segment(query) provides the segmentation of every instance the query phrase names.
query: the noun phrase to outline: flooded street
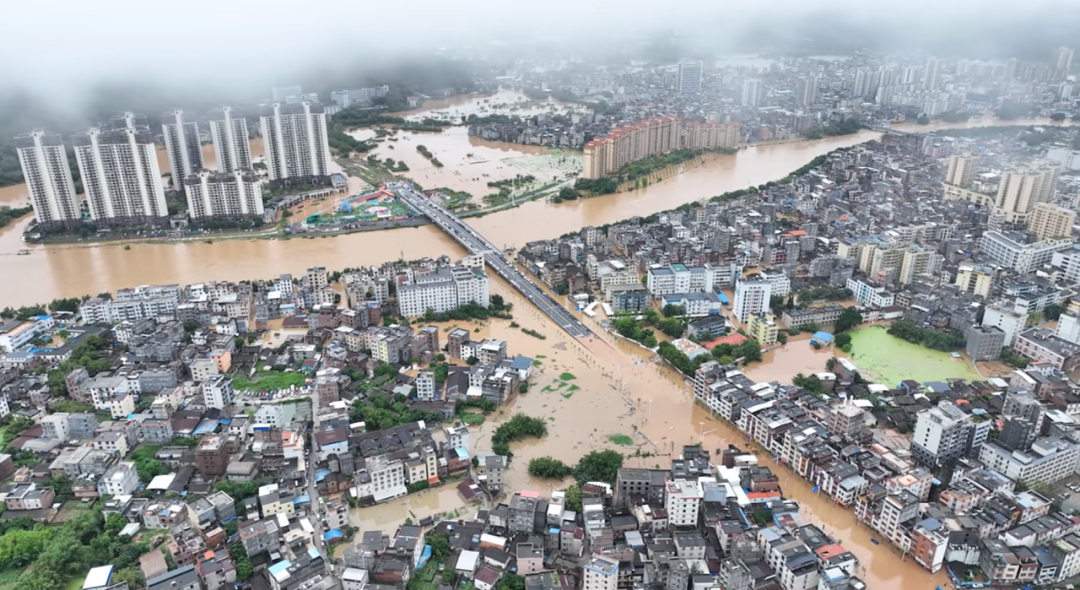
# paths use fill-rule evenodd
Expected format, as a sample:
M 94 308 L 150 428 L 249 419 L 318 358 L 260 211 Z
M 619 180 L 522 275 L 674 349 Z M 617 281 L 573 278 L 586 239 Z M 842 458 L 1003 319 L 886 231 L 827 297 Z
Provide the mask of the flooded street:
M 441 331 L 450 326 L 480 327 L 471 338 L 493 337 L 508 340 L 509 353 L 529 356 L 541 362 L 534 370 L 529 393 L 520 395 L 481 426 L 472 428 L 470 453 L 490 450 L 490 437 L 498 423 L 518 412 L 548 420 L 548 436 L 543 439 L 531 439 L 511 444 L 514 455 L 507 481 L 507 490 L 529 489 L 546 494 L 565 485 L 551 480 L 536 480 L 526 473 L 529 458 L 551 455 L 571 465 L 591 450 L 613 449 L 629 456 L 623 465 L 637 467 L 669 467 L 672 453 L 679 454 L 683 445 L 699 443 L 713 453 L 731 443 L 756 452 L 762 465 L 768 465 L 778 473 L 786 496 L 801 502 L 804 517 L 838 538 L 845 548 L 857 555 L 864 569 L 860 573 L 871 589 L 930 588 L 945 582 L 944 572 L 932 576 L 911 560 L 903 561 L 899 553 L 887 545 L 872 545 L 872 530 L 857 523 L 853 512 L 835 505 L 825 494 L 812 494 L 811 487 L 782 465 L 774 464 L 769 456 L 752 448 L 738 431 L 693 402 L 690 386 L 681 375 L 650 360 L 651 354 L 635 345 L 601 333 L 587 342 L 574 341 L 531 307 L 500 279 L 493 281 L 493 290 L 514 304 L 513 319 L 523 327 L 533 329 L 548 337 L 543 341 L 509 327 L 510 321 L 438 324 Z M 453 512 L 470 514 L 476 507 L 465 507 L 453 486 L 445 486 L 377 506 L 353 510 L 354 523 L 362 530 L 381 529 L 390 532 L 408 517 L 415 521 L 434 514 Z M 803 368 L 795 370 L 786 353 L 781 364 L 767 361 L 754 365 L 746 373 L 756 380 L 787 380 L 789 373 L 821 371 L 830 353 L 813 351 L 805 342 L 795 339 L 786 346 L 793 351 L 809 349 Z M 634 446 L 619 446 L 609 440 L 614 435 L 626 435 L 634 439 Z M 575 378 L 562 383 L 561 373 L 571 373 Z M 632 457 L 637 449 L 651 457 Z
M 791 383 L 793 377 L 798 374 L 809 375 L 826 371 L 826 362 L 832 357 L 847 357 L 842 350 L 829 348 L 815 349 L 809 344 L 811 334 L 804 333 L 796 336 L 790 336 L 787 344 L 774 348 L 763 354 L 763 362 L 751 365 L 743 371 L 748 377 L 758 382 L 777 381 L 784 383 Z

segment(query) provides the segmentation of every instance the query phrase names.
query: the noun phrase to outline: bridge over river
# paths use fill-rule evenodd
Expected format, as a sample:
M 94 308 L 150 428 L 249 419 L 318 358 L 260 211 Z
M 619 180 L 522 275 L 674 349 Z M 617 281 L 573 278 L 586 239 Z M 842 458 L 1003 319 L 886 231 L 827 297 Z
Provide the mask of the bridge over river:
M 588 337 L 591 333 L 568 309 L 561 305 L 507 260 L 499 249 L 468 225 L 429 199 L 406 183 L 393 183 L 386 187 L 391 190 L 406 204 L 430 219 L 448 234 L 464 246 L 470 253 L 483 256 L 488 266 L 506 280 L 532 303 L 572 336 L 576 338 Z

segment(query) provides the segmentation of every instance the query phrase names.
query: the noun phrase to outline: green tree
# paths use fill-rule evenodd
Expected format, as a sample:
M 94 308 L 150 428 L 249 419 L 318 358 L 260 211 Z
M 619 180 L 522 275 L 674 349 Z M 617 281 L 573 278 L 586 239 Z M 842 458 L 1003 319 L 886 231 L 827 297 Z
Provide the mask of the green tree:
M 852 344 L 852 336 L 848 333 L 840 333 L 835 336 L 834 342 L 834 346 L 839 348 L 845 352 L 850 352 Z
M 574 511 L 577 513 L 581 513 L 582 509 L 582 493 L 580 487 L 575 484 L 567 487 L 564 503 L 567 509 Z
M 524 578 L 512 573 L 507 572 L 503 574 L 495 585 L 495 590 L 525 590 L 525 583 Z
M 548 456 L 532 458 L 528 466 L 528 471 L 530 475 L 541 478 L 558 479 L 563 479 L 568 476 L 573 472 L 572 468 L 561 461 Z
M 614 484 L 619 469 L 622 467 L 623 457 L 620 453 L 612 450 L 592 451 L 584 456 L 579 462 L 574 471 L 575 477 L 580 485 L 590 481 L 600 481 Z
M 531 417 L 521 414 L 515 414 L 512 418 L 498 427 L 492 436 L 492 449 L 494 453 L 505 456 L 510 455 L 509 443 L 529 437 L 543 438 L 547 433 L 547 424 L 543 419 Z
M 1063 306 L 1055 303 L 1047 306 L 1043 311 L 1045 319 L 1051 321 L 1055 321 L 1059 319 L 1061 315 L 1065 310 Z
M 836 332 L 838 333 L 846 331 L 862 323 L 863 319 L 862 314 L 855 307 L 847 307 L 841 314 L 834 327 Z
M 427 536 L 427 544 L 431 547 L 433 560 L 440 562 L 444 561 L 451 554 L 451 548 L 448 537 L 444 534 L 435 534 Z
M 926 113 L 923 113 L 918 116 L 917 120 L 917 124 L 922 125 L 928 125 L 930 122 L 930 120 Z

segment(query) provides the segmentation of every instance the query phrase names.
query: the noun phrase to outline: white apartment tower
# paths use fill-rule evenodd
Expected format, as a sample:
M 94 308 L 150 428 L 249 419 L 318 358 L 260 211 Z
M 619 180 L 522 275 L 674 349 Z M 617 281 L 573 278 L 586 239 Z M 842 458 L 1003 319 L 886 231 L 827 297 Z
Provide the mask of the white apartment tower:
M 204 168 L 197 122 L 181 110 L 177 109 L 162 114 L 163 135 L 171 170 L 173 187 L 178 190 L 183 190 L 183 180 Z
M 677 92 L 682 93 L 693 93 L 700 92 L 702 84 L 703 66 L 702 61 L 690 60 L 680 60 L 678 67 Z
M 925 67 L 923 77 L 923 89 L 931 91 L 936 89 L 938 85 L 939 79 L 940 61 L 936 58 L 932 57 L 928 59 Z
M 795 97 L 796 101 L 796 106 L 807 106 L 815 103 L 817 99 L 818 85 L 818 80 L 813 77 L 802 77 L 797 80 Z
M 194 219 L 213 217 L 226 218 L 239 218 L 261 216 L 264 212 L 260 180 L 252 170 L 238 170 L 228 173 L 203 170 L 185 179 L 184 183 L 189 215 Z
M 38 223 L 44 229 L 62 228 L 77 224 L 80 220 L 80 206 L 77 198 L 66 152 L 61 135 L 38 129 L 26 134 L 15 136 L 15 145 L 33 209 Z
M 762 91 L 762 84 L 760 79 L 756 78 L 747 78 L 743 83 L 741 105 L 749 107 L 756 107 L 760 106 L 760 102 Z
M 977 156 L 965 155 L 952 155 L 950 157 L 945 182 L 947 184 L 964 188 L 970 187 L 974 179 L 979 160 Z
M 1067 77 L 1071 69 L 1074 56 L 1074 50 L 1069 47 L 1062 46 L 1057 50 L 1056 61 L 1056 71 L 1059 78 L 1064 79 Z
M 270 181 L 291 181 L 318 180 L 329 176 L 330 156 L 324 106 L 318 103 L 305 101 L 291 104 L 275 103 L 263 107 L 261 123 Z
M 77 162 L 80 172 L 91 217 L 96 221 L 116 225 L 163 225 L 167 223 L 168 213 L 153 134 L 145 124 L 145 118 L 126 113 L 113 119 L 110 129 L 93 128 L 72 137 Z
M 1072 233 L 1072 228 L 1076 221 L 1076 212 L 1052 203 L 1044 202 L 1035 205 L 1028 219 L 1028 230 L 1034 234 L 1037 240 L 1045 240 L 1049 238 L 1069 237 Z
M 243 117 L 233 118 L 230 106 L 222 106 L 215 110 L 211 116 L 210 125 L 211 135 L 219 171 L 229 173 L 241 170 L 249 170 L 252 166 L 252 160 L 250 150 L 247 122 Z
M 1060 166 L 1053 162 L 1044 162 L 1029 169 L 1016 170 L 1005 173 L 1001 180 L 996 199 L 996 209 L 1003 213 L 1010 223 L 1024 222 L 1036 204 L 1051 201 L 1056 188 Z
M 764 312 L 769 308 L 771 296 L 771 284 L 768 280 L 760 279 L 738 279 L 735 288 L 734 314 L 741 323 L 747 322 L 750 316 Z
M 859 68 L 855 73 L 852 90 L 852 96 L 859 98 L 864 98 L 870 93 L 872 76 L 868 69 L 864 68 Z

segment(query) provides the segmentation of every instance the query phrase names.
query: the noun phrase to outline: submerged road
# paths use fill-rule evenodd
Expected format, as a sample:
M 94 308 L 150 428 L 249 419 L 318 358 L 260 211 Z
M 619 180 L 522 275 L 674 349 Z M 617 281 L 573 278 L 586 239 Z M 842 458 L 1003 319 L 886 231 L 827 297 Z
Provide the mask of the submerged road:
M 387 185 L 403 202 L 430 219 L 473 254 L 482 255 L 489 266 L 556 323 L 574 337 L 579 338 L 590 336 L 591 332 L 563 306 L 558 303 L 504 258 L 503 252 L 465 223 L 404 182 Z

